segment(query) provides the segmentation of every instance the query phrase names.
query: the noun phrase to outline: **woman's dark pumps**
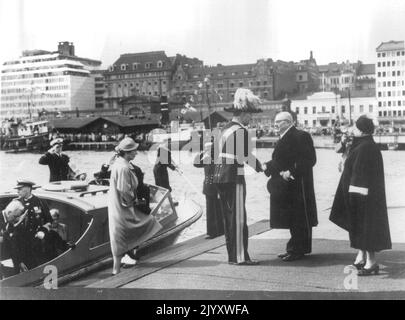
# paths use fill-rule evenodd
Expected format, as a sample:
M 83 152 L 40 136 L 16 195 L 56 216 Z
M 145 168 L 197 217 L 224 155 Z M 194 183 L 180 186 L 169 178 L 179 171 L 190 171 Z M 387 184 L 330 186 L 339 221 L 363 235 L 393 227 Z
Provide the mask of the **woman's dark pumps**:
M 378 264 L 374 264 L 371 268 L 364 268 L 364 267 L 358 272 L 358 276 L 368 276 L 373 274 L 378 275 L 379 273 L 379 269 L 380 269 Z
M 359 263 L 353 263 L 352 266 L 353 266 L 358 270 L 364 269 L 362 268 L 365 266 L 365 262 L 361 262 Z

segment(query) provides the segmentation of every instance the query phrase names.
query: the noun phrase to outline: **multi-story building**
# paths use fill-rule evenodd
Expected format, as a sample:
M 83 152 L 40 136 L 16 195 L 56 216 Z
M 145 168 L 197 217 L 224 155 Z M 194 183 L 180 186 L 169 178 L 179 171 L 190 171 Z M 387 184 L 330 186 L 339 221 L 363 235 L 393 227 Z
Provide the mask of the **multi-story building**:
M 366 64 L 360 63 L 360 65 L 358 66 L 356 74 L 355 87 L 356 90 L 367 90 L 371 89 L 375 90 L 376 86 L 375 68 L 375 64 Z
M 322 91 L 330 91 L 338 93 L 347 90 L 360 90 L 375 89 L 375 71 L 374 64 L 364 64 L 360 61 L 353 63 L 347 61 L 339 64 L 334 62 L 327 65 L 319 65 L 319 75 L 320 84 L 319 89 Z
M 105 82 L 106 86 L 105 99 L 108 108 L 117 109 L 121 107 L 120 102 L 123 98 L 134 96 L 153 97 L 166 96 L 170 95 L 173 75 L 173 70 L 180 66 L 186 67 L 196 65 L 202 65 L 202 61 L 195 58 L 193 59 L 178 55 L 174 57 L 168 57 L 164 51 L 123 54 L 114 62 L 104 74 Z
M 337 94 L 334 92 L 318 92 L 299 99 L 291 100 L 291 110 L 297 113 L 297 121 L 300 126 L 307 127 L 332 127 L 338 119 L 340 121 L 344 119 L 354 122 L 361 114 L 369 114 L 375 119 L 377 119 L 377 101 L 374 90 L 364 90 L 362 91 L 351 91 L 349 97 L 349 92 L 344 92 L 341 94 Z
M 376 86 L 378 106 L 378 114 L 380 122 L 388 121 L 389 122 L 402 122 L 405 118 L 405 50 L 404 41 L 391 41 L 381 43 L 376 50 L 377 57 L 376 72 Z
M 327 91 L 340 92 L 348 89 L 353 90 L 355 89 L 356 70 L 357 64 L 353 64 L 348 61 L 340 64 L 334 62 L 327 65 L 323 65 L 319 66 L 320 80 L 320 91 Z
M 313 56 L 313 52 L 311 50 L 310 54 L 310 58 L 306 60 L 302 60 L 296 64 L 296 86 L 298 93 L 316 92 L 319 88 L 319 72 L 318 67 L 316 61 Z
M 91 70 L 95 70 L 101 65 L 101 61 L 83 58 L 75 56 L 73 44 L 68 42 L 59 42 L 58 51 L 52 52 L 41 50 L 24 51 L 21 58 L 3 63 L 1 74 L 1 106 L 0 115 L 1 119 L 12 117 L 19 118 L 28 118 L 43 110 L 50 111 L 64 111 L 89 109 L 95 107 L 95 81 L 91 74 Z
M 173 76 L 173 84 L 171 92 L 171 96 L 182 97 L 198 105 L 207 105 L 207 97 L 212 106 L 218 109 L 222 109 L 221 105 L 232 101 L 236 90 L 240 87 L 248 88 L 265 101 L 284 98 L 286 94 L 291 94 L 295 92 L 295 64 L 286 62 L 260 59 L 256 63 L 252 64 L 230 65 L 226 66 L 219 64 L 216 66 L 199 66 L 189 67 L 179 66 Z

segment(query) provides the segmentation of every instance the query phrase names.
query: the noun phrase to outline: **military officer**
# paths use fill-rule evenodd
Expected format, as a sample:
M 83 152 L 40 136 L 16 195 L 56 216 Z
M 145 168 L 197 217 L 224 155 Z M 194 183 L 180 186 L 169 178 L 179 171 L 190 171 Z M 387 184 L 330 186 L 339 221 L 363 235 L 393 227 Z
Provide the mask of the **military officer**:
M 204 151 L 198 154 L 197 155 L 194 161 L 194 166 L 198 168 L 204 168 L 204 172 L 203 193 L 206 198 L 206 213 L 207 239 L 211 239 L 220 236 L 224 234 L 224 227 L 223 216 L 221 212 L 221 208 L 218 191 L 213 182 L 214 178 L 215 165 L 214 160 L 214 146 L 213 142 L 207 142 L 204 146 Z
M 66 154 L 62 153 L 63 139 L 61 138 L 56 138 L 50 142 L 51 147 L 39 160 L 39 164 L 44 165 L 48 165 L 50 170 L 50 182 L 57 181 L 65 180 L 69 180 L 69 173 L 71 170 L 68 164 L 69 162 L 69 158 Z
M 228 263 L 240 265 L 247 264 L 251 265 L 259 263 L 250 259 L 247 248 L 248 246 L 248 229 L 246 219 L 246 210 L 245 206 L 246 194 L 246 185 L 244 175 L 244 162 L 259 172 L 263 171 L 262 165 L 252 153 L 248 132 L 246 125 L 248 125 L 251 119 L 251 114 L 262 111 L 256 108 L 260 101 L 249 89 L 239 88 L 235 93 L 233 106 L 230 108 L 225 108 L 225 111 L 232 112 L 233 116 L 232 120 L 223 128 L 218 141 L 219 155 L 215 168 L 214 181 L 218 189 L 224 221 L 225 233 L 228 255 Z
M 32 268 L 47 261 L 56 257 L 58 250 L 64 251 L 71 247 L 74 248 L 74 244 L 69 244 L 60 237 L 57 232 L 51 230 L 52 218 L 47 203 L 32 194 L 32 189 L 35 188 L 35 183 L 28 180 L 18 180 L 16 188 L 19 196 L 18 200 L 22 202 L 27 212 L 27 216 L 24 222 L 24 232 L 26 241 L 27 257 L 27 267 Z

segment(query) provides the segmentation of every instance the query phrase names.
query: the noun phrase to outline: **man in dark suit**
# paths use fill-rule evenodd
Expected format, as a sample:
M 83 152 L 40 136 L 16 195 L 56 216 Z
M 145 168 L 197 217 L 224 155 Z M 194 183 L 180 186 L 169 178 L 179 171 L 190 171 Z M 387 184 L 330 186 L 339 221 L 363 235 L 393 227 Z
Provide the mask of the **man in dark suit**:
M 280 138 L 276 145 L 272 155 L 272 160 L 266 163 L 265 175 L 271 176 L 268 185 L 268 189 L 271 194 L 270 199 L 270 227 L 276 229 L 290 229 L 291 238 L 287 244 L 286 252 L 278 256 L 285 261 L 294 261 L 302 258 L 307 254 L 311 252 L 312 234 L 312 227 L 317 226 L 317 213 L 315 195 L 313 183 L 313 175 L 312 168 L 316 162 L 316 155 L 311 136 L 307 132 L 296 129 L 293 123 L 293 118 L 289 112 L 279 112 L 275 119 L 275 127 L 279 132 Z
M 69 180 L 68 175 L 71 170 L 68 164 L 69 162 L 69 158 L 66 154 L 62 153 L 63 138 L 58 138 L 51 141 L 51 147 L 39 160 L 39 164 L 44 165 L 48 165 L 50 170 L 50 182 L 57 181 L 65 180 Z

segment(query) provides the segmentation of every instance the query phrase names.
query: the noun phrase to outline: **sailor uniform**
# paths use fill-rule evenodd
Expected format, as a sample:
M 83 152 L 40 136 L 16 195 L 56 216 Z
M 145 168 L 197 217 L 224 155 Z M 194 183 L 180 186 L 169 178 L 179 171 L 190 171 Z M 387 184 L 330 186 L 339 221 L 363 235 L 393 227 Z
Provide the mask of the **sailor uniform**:
M 248 250 L 248 232 L 245 203 L 246 199 L 246 185 L 244 175 L 244 163 L 247 161 L 257 172 L 261 172 L 261 163 L 251 154 L 249 137 L 247 129 L 239 122 L 231 121 L 222 130 L 219 140 L 219 154 L 215 169 L 213 180 L 217 188 L 220 198 L 222 213 L 224 217 L 224 223 L 226 242 L 228 254 L 228 259 L 230 263 L 242 263 L 250 261 Z
M 50 170 L 50 182 L 57 181 L 68 180 L 68 176 L 70 171 L 69 162 L 69 157 L 63 153 L 59 155 L 55 153 L 46 152 L 39 160 L 39 164 L 44 165 L 48 165 Z

